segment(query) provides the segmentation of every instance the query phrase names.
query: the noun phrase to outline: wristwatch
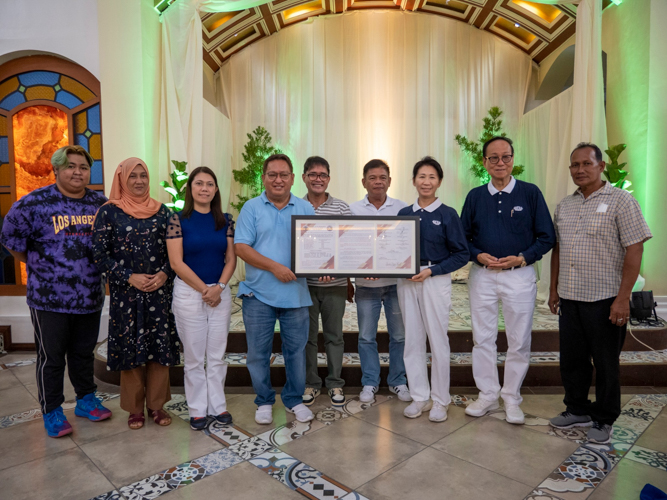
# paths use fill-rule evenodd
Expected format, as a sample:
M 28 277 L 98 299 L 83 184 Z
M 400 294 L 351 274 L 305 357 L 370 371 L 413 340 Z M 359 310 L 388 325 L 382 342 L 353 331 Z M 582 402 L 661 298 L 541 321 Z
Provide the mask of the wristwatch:
M 227 285 L 225 283 L 219 282 L 218 283 L 218 284 L 223 291 L 225 290 Z
M 520 266 L 521 267 L 525 267 L 527 264 L 526 260 L 523 254 L 521 253 L 519 253 L 518 256 L 522 258 L 522 262 Z

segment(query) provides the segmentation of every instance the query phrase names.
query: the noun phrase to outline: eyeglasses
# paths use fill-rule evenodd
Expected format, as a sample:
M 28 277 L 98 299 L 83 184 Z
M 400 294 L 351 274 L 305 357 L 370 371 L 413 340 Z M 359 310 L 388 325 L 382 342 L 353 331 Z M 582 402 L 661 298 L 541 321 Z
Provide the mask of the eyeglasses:
M 592 169 L 598 165 L 592 162 L 588 161 L 584 161 L 583 163 L 572 164 L 568 166 L 571 171 L 575 171 L 579 170 L 579 168 L 587 170 L 588 169 Z
M 501 157 L 496 156 L 488 157 L 484 157 L 492 164 L 497 164 L 501 158 L 503 162 L 503 163 L 507 164 L 508 163 L 512 160 L 513 156 L 514 155 L 505 155 Z
M 293 174 L 292 173 L 284 172 L 279 173 L 279 174 L 275 172 L 272 172 L 265 174 L 266 178 L 271 181 L 275 181 L 279 176 L 281 180 L 286 181 L 290 179 L 290 178 Z
M 328 179 L 329 179 L 330 175 L 326 173 L 321 173 L 309 172 L 311 173 L 306 174 L 309 180 L 313 181 L 319 178 L 320 179 L 324 181 Z

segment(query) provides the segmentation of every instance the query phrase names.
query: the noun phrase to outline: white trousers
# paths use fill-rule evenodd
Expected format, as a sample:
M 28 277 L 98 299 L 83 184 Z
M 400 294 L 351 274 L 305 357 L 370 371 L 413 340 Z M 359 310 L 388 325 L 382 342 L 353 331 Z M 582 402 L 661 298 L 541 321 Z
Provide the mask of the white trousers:
M 494 402 L 501 395 L 506 404 L 521 404 L 520 389 L 529 367 L 533 316 L 537 291 L 535 269 L 531 266 L 509 270 L 490 270 L 474 264 L 471 268 L 468 282 L 474 346 L 472 354 L 473 374 L 480 398 Z M 505 320 L 508 348 L 504 371 L 504 383 L 502 389 L 499 384 L 497 364 L 498 304 L 501 300 Z
M 224 392 L 224 384 L 227 371 L 227 363 L 223 360 L 226 348 L 230 322 L 232 301 L 229 286 L 221 294 L 221 303 L 213 308 L 202 301 L 201 293 L 195 290 L 179 278 L 175 278 L 172 307 L 178 333 L 184 349 L 184 382 L 186 397 L 191 417 L 204 417 L 208 415 L 217 415 L 226 411 L 226 400 Z
M 405 327 L 404 361 L 410 392 L 414 401 L 427 401 L 431 399 L 445 406 L 451 403 L 449 390 L 450 386 L 450 347 L 447 333 L 451 300 L 451 275 L 447 274 L 428 278 L 422 282 L 414 282 L 404 279 L 398 279 L 397 293 Z M 432 354 L 431 367 L 431 383 L 429 388 L 426 345 L 427 335 Z

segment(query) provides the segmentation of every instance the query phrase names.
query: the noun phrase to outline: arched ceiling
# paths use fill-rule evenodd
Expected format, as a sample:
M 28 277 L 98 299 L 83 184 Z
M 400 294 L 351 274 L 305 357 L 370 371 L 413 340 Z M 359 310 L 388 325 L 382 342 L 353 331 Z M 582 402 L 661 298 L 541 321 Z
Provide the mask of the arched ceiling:
M 527 0 L 273 0 L 263 5 L 242 11 L 221 13 L 202 13 L 204 60 L 215 72 L 230 56 L 249 45 L 280 30 L 303 21 L 311 17 L 365 9 L 390 9 L 420 12 L 452 18 L 490 32 L 514 45 L 529 55 L 538 64 L 567 40 L 575 33 L 576 7 L 571 5 L 553 5 L 533 3 Z M 175 0 L 156 0 L 158 10 L 171 4 Z M 612 0 L 603 0 L 604 8 Z

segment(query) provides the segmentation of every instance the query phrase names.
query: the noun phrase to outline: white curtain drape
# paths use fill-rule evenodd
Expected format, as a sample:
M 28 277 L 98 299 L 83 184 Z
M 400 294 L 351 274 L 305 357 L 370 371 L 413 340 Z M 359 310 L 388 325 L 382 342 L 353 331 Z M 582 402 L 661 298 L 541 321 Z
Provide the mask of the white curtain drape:
M 220 190 L 223 211 L 227 208 L 229 201 L 229 187 L 232 181 L 232 175 L 230 167 L 232 146 L 231 139 L 232 135 L 230 120 L 214 106 L 207 101 L 203 99 L 202 134 L 202 142 L 205 146 L 202 150 L 201 164 L 209 167 L 215 172 Z
M 202 26 L 200 12 L 224 12 L 242 10 L 266 3 L 266 0 L 179 0 L 171 5 L 161 16 L 162 27 L 161 78 L 160 165 L 170 164 L 170 160 L 188 161 L 188 169 L 201 165 L 202 157 L 203 83 L 202 34 Z
M 569 177 L 568 160 L 571 149 L 570 145 L 572 122 L 573 89 L 570 88 L 538 107 L 525 114 L 522 119 L 521 128 L 518 136 L 516 152 L 517 159 L 530 167 L 526 169 L 524 180 L 538 185 L 542 190 L 552 215 L 558 203 L 563 198 L 563 194 L 574 189 Z M 540 280 L 538 287 L 538 303 L 548 299 L 550 272 L 550 253 L 545 255 L 538 265 Z
M 411 182 L 411 169 L 417 159 L 432 154 L 443 166 L 445 177 L 440 193 L 443 201 L 459 210 L 468 191 L 476 183 L 468 175 L 468 162 L 453 139 L 458 132 L 477 139 L 482 127 L 482 119 L 491 106 L 500 106 L 504 112 L 504 127 L 510 135 L 516 135 L 523 110 L 531 68 L 530 57 L 491 34 L 443 17 L 387 10 L 353 12 L 337 16 L 319 17 L 281 31 L 248 47 L 230 59 L 221 69 L 221 87 L 232 124 L 234 168 L 241 168 L 243 147 L 247 140 L 246 134 L 262 124 L 271 133 L 275 144 L 292 157 L 297 173 L 308 156 L 319 155 L 327 158 L 332 167 L 331 193 L 351 203 L 366 194 L 360 182 L 363 164 L 373 158 L 386 159 L 392 169 L 391 196 L 410 202 L 417 198 Z M 295 192 L 301 195 L 306 191 L 299 174 Z

